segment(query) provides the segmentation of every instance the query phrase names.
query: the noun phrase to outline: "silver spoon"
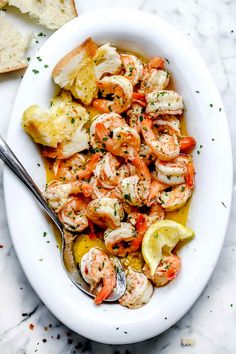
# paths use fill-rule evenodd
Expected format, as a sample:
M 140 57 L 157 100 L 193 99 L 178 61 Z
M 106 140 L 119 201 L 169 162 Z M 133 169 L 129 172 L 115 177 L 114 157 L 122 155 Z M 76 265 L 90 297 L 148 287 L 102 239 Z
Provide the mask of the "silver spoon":
M 48 205 L 43 195 L 32 179 L 7 144 L 0 135 L 0 158 L 9 168 L 23 183 L 35 197 L 41 206 L 43 208 L 60 231 L 62 239 L 61 260 L 66 273 L 72 282 L 81 290 L 90 296 L 95 297 L 94 293 L 91 293 L 90 288 L 81 275 L 80 271 L 75 264 L 73 256 L 73 242 L 76 236 L 66 231 L 56 214 Z M 126 280 L 125 273 L 118 258 L 114 256 L 113 261 L 116 271 L 117 278 L 116 286 L 113 291 L 105 301 L 112 302 L 117 300 L 124 294 L 126 287 Z

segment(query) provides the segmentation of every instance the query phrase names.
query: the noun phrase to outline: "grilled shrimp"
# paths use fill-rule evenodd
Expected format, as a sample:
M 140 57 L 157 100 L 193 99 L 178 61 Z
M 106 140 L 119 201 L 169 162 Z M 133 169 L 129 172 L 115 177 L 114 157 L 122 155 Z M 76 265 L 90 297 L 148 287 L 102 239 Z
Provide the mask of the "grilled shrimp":
M 143 267 L 144 274 L 153 282 L 156 287 L 160 287 L 166 284 L 175 278 L 179 272 L 181 267 L 181 261 L 179 257 L 175 255 L 171 255 L 169 256 L 164 256 L 156 269 L 154 274 L 155 275 L 151 276 L 149 267 L 145 264 L 144 269 Z
M 179 155 L 180 149 L 178 141 L 176 135 L 172 135 L 164 134 L 160 135 L 156 138 L 152 129 L 152 121 L 150 118 L 146 118 L 141 122 L 143 136 L 146 143 L 159 159 L 167 161 L 177 157 Z
M 86 216 L 86 209 L 87 205 L 84 201 L 77 197 L 72 197 L 68 199 L 66 203 L 60 211 L 58 215 L 65 228 L 70 231 L 75 232 L 80 232 L 84 230 L 84 229 L 88 227 L 88 220 Z
M 132 270 L 134 269 L 129 268 L 126 273 L 126 280 L 127 286 L 125 294 L 119 299 L 119 303 L 123 306 L 133 309 L 142 307 L 144 305 L 149 302 L 153 292 L 153 287 L 151 283 L 148 279 L 145 274 Z
M 113 130 L 118 127 L 127 126 L 127 125 L 124 119 L 119 114 L 115 113 L 105 113 L 96 116 L 93 121 L 90 128 L 90 143 L 94 149 L 100 149 L 104 147 L 103 142 L 100 141 L 96 133 L 96 124 L 99 123 L 103 123 L 109 134 L 112 134 Z
M 116 128 L 113 130 L 112 139 L 109 135 L 108 131 L 103 123 L 96 123 L 96 133 L 101 142 L 105 145 L 107 151 L 111 152 L 113 155 L 122 157 L 126 159 L 133 159 L 135 154 L 139 151 L 140 145 L 140 137 L 138 133 L 133 129 L 128 126 L 129 125 Z
M 114 198 L 103 197 L 103 198 L 96 199 L 90 202 L 87 207 L 87 217 L 91 220 L 96 224 L 102 227 L 105 227 L 116 228 L 120 226 L 120 223 L 124 216 L 124 212 L 121 204 L 118 199 Z
M 91 291 L 96 294 L 94 301 L 97 305 L 103 302 L 110 294 L 116 285 L 116 273 L 113 264 L 110 259 L 108 255 L 103 251 L 95 247 L 93 247 L 82 257 L 81 262 L 81 272 L 84 279 L 91 287 Z
M 105 99 L 107 98 L 101 99 L 95 99 L 93 102 L 94 109 L 95 108 L 101 112 L 107 113 L 112 112 L 121 113 L 128 109 L 132 102 L 133 86 L 127 78 L 120 75 L 114 75 L 112 76 L 106 76 L 98 82 L 98 87 L 103 97 L 105 97 L 108 95 L 112 95 L 113 100 Z
M 143 237 L 145 232 L 147 228 L 146 221 L 145 217 L 141 214 L 137 214 L 136 219 L 135 228 L 129 223 L 121 222 L 120 227 L 114 230 L 112 229 L 107 229 L 104 234 L 105 245 L 110 253 L 117 256 L 124 257 L 128 254 L 137 251 L 141 246 Z
M 125 70 L 124 77 L 126 77 L 131 83 L 134 86 L 141 80 L 143 72 L 143 66 L 141 62 L 136 56 L 128 54 L 121 54 L 120 57 L 122 62 L 122 66 L 123 66 Z
M 186 182 L 191 188 L 194 183 L 194 170 L 191 155 L 180 155 L 171 161 L 164 161 L 156 160 L 155 165 L 156 166 L 157 180 L 163 183 L 171 185 L 175 185 L 182 184 Z
M 171 190 L 161 192 L 158 199 L 162 207 L 163 208 L 167 211 L 171 211 L 179 209 L 185 204 L 190 197 L 192 193 L 192 188 L 190 187 L 186 184 L 181 184 L 172 187 Z
M 146 113 L 153 115 L 157 115 L 156 116 L 165 114 L 174 115 L 181 115 L 183 111 L 184 106 L 182 97 L 176 92 L 171 90 L 156 90 L 147 94 L 146 97 L 147 102 Z
M 92 192 L 92 188 L 87 182 L 81 181 L 71 182 L 67 183 L 63 183 L 59 181 L 54 180 L 49 183 L 46 188 L 44 195 L 50 207 L 57 213 L 64 207 L 68 200 L 68 197 L 73 194 L 77 194 L 82 193 L 85 197 L 89 197 L 90 196 Z
M 93 155 L 92 156 L 87 163 L 86 162 L 84 156 L 80 154 L 77 154 L 66 160 L 56 160 L 53 166 L 53 170 L 56 177 L 59 178 L 64 181 L 74 181 L 80 179 L 86 179 L 90 177 L 93 173 L 93 171 L 95 168 L 102 155 L 99 153 L 97 153 Z

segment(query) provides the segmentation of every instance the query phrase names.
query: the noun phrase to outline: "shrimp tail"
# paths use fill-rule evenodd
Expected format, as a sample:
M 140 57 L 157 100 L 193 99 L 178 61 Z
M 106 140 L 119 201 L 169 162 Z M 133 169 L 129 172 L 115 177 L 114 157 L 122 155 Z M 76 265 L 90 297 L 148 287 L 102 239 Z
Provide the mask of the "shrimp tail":
M 110 275 L 106 275 L 103 279 L 103 286 L 99 292 L 97 294 L 94 300 L 95 304 L 99 305 L 100 304 L 109 296 L 115 286 L 115 283 L 113 277 L 110 277 Z
M 187 137 L 181 137 L 179 142 L 180 146 L 180 152 L 182 153 L 186 153 L 191 151 L 196 145 L 196 141 L 193 137 L 189 136 L 185 136 Z
M 107 101 L 109 100 L 103 99 L 95 99 L 93 102 L 93 107 L 97 110 L 102 113 L 109 113 L 111 112 L 111 108 L 112 102 Z
M 187 166 L 187 171 L 185 179 L 186 181 L 186 183 L 191 189 L 194 185 L 194 178 L 195 174 L 194 167 L 192 163 L 188 163 Z
M 137 236 L 132 242 L 132 247 L 133 251 L 134 251 L 138 250 L 142 243 L 142 240 L 145 233 L 147 229 L 147 224 L 146 217 L 142 214 L 138 214 L 136 221 L 136 226 Z

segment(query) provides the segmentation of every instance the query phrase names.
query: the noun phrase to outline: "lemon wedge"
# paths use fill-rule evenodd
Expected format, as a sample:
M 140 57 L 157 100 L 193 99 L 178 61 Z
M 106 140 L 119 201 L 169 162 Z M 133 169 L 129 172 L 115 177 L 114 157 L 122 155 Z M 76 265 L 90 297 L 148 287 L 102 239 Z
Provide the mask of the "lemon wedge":
M 178 242 L 191 238 L 194 236 L 193 230 L 183 225 L 172 220 L 161 220 L 163 221 L 158 221 L 150 226 L 147 230 L 144 236 L 142 244 L 142 252 L 144 259 L 146 263 L 149 267 L 152 275 L 154 275 L 156 269 L 161 260 L 163 248 L 168 252 L 171 252 Z

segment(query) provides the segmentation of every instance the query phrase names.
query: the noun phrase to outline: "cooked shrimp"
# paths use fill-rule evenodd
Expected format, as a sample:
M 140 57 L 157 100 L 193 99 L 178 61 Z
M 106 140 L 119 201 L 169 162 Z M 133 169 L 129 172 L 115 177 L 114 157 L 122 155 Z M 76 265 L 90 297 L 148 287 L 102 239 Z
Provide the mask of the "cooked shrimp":
M 164 71 L 165 60 L 162 58 L 158 57 L 154 57 L 148 62 L 143 71 L 143 78 L 140 87 L 140 92 L 145 93 L 147 93 L 146 94 L 155 90 L 162 90 L 166 88 L 169 82 L 169 74 L 165 69 Z
M 161 182 L 166 184 L 173 185 L 182 184 L 186 182 L 190 187 L 193 186 L 194 182 L 194 172 L 190 166 L 193 166 L 192 161 L 192 159 L 190 155 L 179 155 L 179 156 L 171 161 L 164 161 L 156 160 L 155 165 L 156 166 L 157 180 Z
M 120 189 L 124 199 L 128 204 L 135 206 L 141 206 L 146 203 L 149 194 L 151 183 L 151 175 L 148 168 L 143 159 L 136 155 L 132 162 L 133 166 L 135 166 L 135 173 L 128 177 L 121 179 L 119 185 Z
M 160 195 L 160 191 L 161 192 L 167 188 L 168 188 L 168 185 L 165 184 L 155 180 L 153 180 L 150 187 L 150 191 L 148 196 L 147 205 L 148 206 L 155 205 L 158 201 L 159 203 L 158 199 Z
M 138 185 L 140 180 L 138 176 L 139 175 L 135 175 L 124 178 L 120 181 L 119 186 L 121 192 L 123 197 L 126 202 L 127 203 L 133 206 L 142 206 L 143 204 L 141 197 L 139 195 Z
M 102 155 L 100 153 L 96 153 L 89 159 L 87 163 L 86 162 L 84 157 L 80 154 L 77 154 L 66 160 L 56 160 L 53 166 L 53 170 L 56 177 L 59 178 L 64 181 L 74 181 L 80 179 L 86 179 L 90 177 L 93 173 L 93 171 Z M 86 167 L 85 166 L 86 163 Z
M 94 175 L 97 177 L 99 182 L 101 186 L 108 189 L 112 189 L 116 187 L 118 184 L 120 179 L 125 177 L 129 175 L 128 166 L 124 165 L 119 168 L 120 164 L 116 157 L 111 154 L 109 152 L 104 155 L 103 159 L 99 161 L 94 171 Z
M 111 198 L 106 197 L 102 198 L 96 199 L 90 202 L 87 207 L 87 217 L 93 221 L 96 224 L 100 226 L 105 227 L 116 228 L 120 226 L 120 223 L 124 216 L 124 212 L 121 204 L 118 199 L 114 198 Z
M 97 305 L 98 304 L 102 303 L 110 294 L 116 285 L 116 273 L 113 265 L 108 255 L 103 251 L 95 247 L 93 247 L 82 257 L 81 262 L 81 272 L 84 279 L 91 287 L 91 291 L 96 294 L 94 301 Z
M 148 165 L 156 160 L 156 156 L 150 148 L 146 143 L 142 143 L 140 147 L 139 155 L 143 160 L 146 164 L 147 165 Z
M 124 77 L 126 77 L 131 83 L 134 86 L 141 80 L 143 72 L 143 66 L 141 62 L 136 56 L 128 54 L 121 54 L 120 56 L 122 63 L 123 66 L 125 70 Z
M 153 224 L 154 222 L 163 220 L 165 215 L 165 211 L 164 210 L 159 203 L 154 205 L 152 205 L 148 213 L 149 214 L 144 213 L 142 214 L 145 218 L 146 222 L 146 226 L 147 228 Z M 135 226 L 136 224 L 137 218 L 139 214 L 140 214 L 138 210 L 133 210 L 135 211 L 130 211 L 128 216 L 127 219 L 128 222 L 132 224 L 131 225 Z
M 176 210 L 182 207 L 187 201 L 190 197 L 192 193 L 192 188 L 191 188 L 186 184 L 183 184 L 172 187 L 171 190 L 161 192 L 158 199 L 162 207 L 163 208 L 167 211 L 171 211 Z
M 57 213 L 64 207 L 68 200 L 68 197 L 73 194 L 77 194 L 81 193 L 85 195 L 85 197 L 86 197 L 90 196 L 92 192 L 92 188 L 88 183 L 83 181 L 79 181 L 67 183 L 63 183 L 59 181 L 54 180 L 49 183 L 46 188 L 44 195 L 50 207 Z
M 143 159 L 138 156 L 137 156 L 133 159 L 132 163 L 135 167 L 139 178 L 138 189 L 138 193 L 142 201 L 146 202 L 147 199 L 150 191 L 151 181 L 151 175 L 149 170 Z
M 121 113 L 128 109 L 132 102 L 133 86 L 127 78 L 120 75 L 115 75 L 111 76 L 106 76 L 98 82 L 98 87 L 104 98 L 108 95 L 112 95 L 113 100 L 105 99 L 95 99 L 93 102 L 94 109 L 95 108 L 101 112 L 107 113 L 112 112 Z
M 122 157 L 126 159 L 133 159 L 135 154 L 139 151 L 140 145 L 140 137 L 138 133 L 133 129 L 128 126 L 119 127 L 114 129 L 112 139 L 109 135 L 108 131 L 103 123 L 96 123 L 96 133 L 98 137 L 103 143 L 107 151 L 111 152 L 113 155 Z
M 149 302 L 153 292 L 153 287 L 151 283 L 146 276 L 142 273 L 133 270 L 133 269 L 129 268 L 126 273 L 126 280 L 127 286 L 125 294 L 119 299 L 119 303 L 123 306 L 133 309 L 142 307 L 144 305 Z
M 127 112 L 128 118 L 129 116 L 129 123 L 130 127 L 134 129 L 139 133 L 140 133 L 141 129 L 141 122 L 143 119 L 143 107 L 138 103 L 133 103 L 130 108 Z
M 84 229 L 88 227 L 88 220 L 86 216 L 86 212 L 85 212 L 87 205 L 84 201 L 77 197 L 72 197 L 68 199 L 66 203 L 60 211 L 58 215 L 65 228 L 70 231 L 75 232 L 80 232 L 84 230 Z
M 111 254 L 122 257 L 125 257 L 128 253 L 133 252 L 132 250 L 131 243 L 136 237 L 136 231 L 134 227 L 129 223 L 121 222 L 120 226 L 119 227 L 115 229 L 111 229 L 109 228 L 105 231 L 104 235 L 104 239 L 106 247 Z
M 196 142 L 194 138 L 190 136 L 184 136 L 186 137 L 181 137 L 179 142 L 180 144 L 180 151 L 183 153 L 187 153 L 191 151 L 196 145 Z
M 160 135 L 156 140 L 156 138 L 152 129 L 152 121 L 150 118 L 146 118 L 141 122 L 143 136 L 146 143 L 159 159 L 167 161 L 172 159 L 178 156 L 180 151 L 179 144 L 176 135 L 172 135 L 164 134 Z
M 147 102 L 146 113 L 158 116 L 159 115 L 167 114 L 172 115 L 181 115 L 183 111 L 184 106 L 182 97 L 176 92 L 171 90 L 156 90 L 147 94 L 146 97 Z
M 106 197 L 110 197 L 110 192 L 112 191 L 108 189 L 103 187 L 100 183 L 97 177 L 92 177 L 90 180 L 89 184 L 91 185 L 92 189 L 91 197 L 93 200 L 96 199 Z
M 145 94 L 140 92 L 133 92 L 133 103 L 137 103 L 138 104 L 142 107 L 146 107 L 147 104 Z
M 113 130 L 118 127 L 127 126 L 127 125 L 124 119 L 119 114 L 113 113 L 108 113 L 110 114 L 104 113 L 106 114 L 102 114 L 98 115 L 94 118 L 90 128 L 90 144 L 92 145 L 93 149 L 101 149 L 104 147 L 103 142 L 100 141 L 97 136 L 96 131 L 96 124 L 99 123 L 103 123 L 106 129 L 108 130 L 109 134 L 112 134 Z
M 156 205 L 152 205 L 149 212 L 147 216 L 147 225 L 148 227 L 152 225 L 154 222 L 163 220 L 165 216 L 165 212 L 163 208 L 162 208 L 160 204 L 154 204 Z
M 160 287 L 166 284 L 175 278 L 179 272 L 181 267 L 181 261 L 179 257 L 175 255 L 172 255 L 168 256 L 164 256 L 156 269 L 154 274 L 155 275 L 151 276 L 149 267 L 145 264 L 143 270 L 145 274 L 152 282 L 156 287 Z
M 124 258 L 127 254 L 132 253 L 136 251 L 141 247 L 143 236 L 147 229 L 146 220 L 145 216 L 137 212 L 135 224 L 135 229 L 130 223 L 126 223 L 122 222 L 119 227 L 114 230 L 109 228 L 105 231 L 104 236 L 105 244 L 108 250 L 111 254 L 116 255 Z
M 154 120 L 153 124 L 158 127 L 158 131 L 164 133 L 166 133 L 170 135 L 175 134 L 176 136 L 180 136 L 180 123 L 179 119 L 174 116 L 168 116 L 162 115 L 164 116 L 160 116 L 155 120 Z
M 98 179 L 98 180 L 103 187 L 110 189 L 114 188 L 118 183 L 119 180 L 117 171 L 119 166 L 120 165 L 118 160 L 112 154 L 108 152 L 104 156 L 99 162 L 96 166 L 95 171 L 94 169 L 94 174 Z

